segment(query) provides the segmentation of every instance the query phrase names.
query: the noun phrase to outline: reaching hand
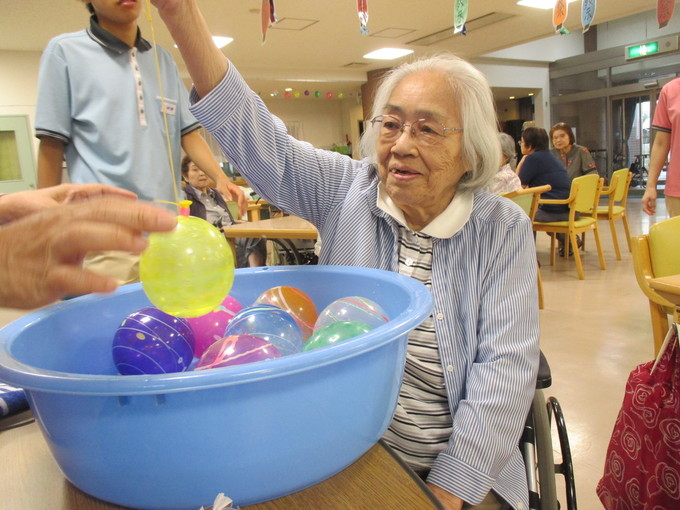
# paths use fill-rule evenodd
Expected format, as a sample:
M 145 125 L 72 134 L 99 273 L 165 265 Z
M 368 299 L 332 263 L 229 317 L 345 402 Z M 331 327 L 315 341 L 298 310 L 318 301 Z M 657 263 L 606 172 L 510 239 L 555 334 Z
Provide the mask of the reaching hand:
M 233 201 L 237 202 L 239 210 L 239 216 L 242 217 L 247 212 L 247 197 L 241 188 L 229 180 L 227 179 L 223 179 L 216 185 L 219 192 L 229 201 Z
M 45 209 L 68 203 L 86 200 L 107 195 L 128 198 L 137 198 L 134 193 L 115 187 L 99 184 L 62 184 L 57 186 L 34 190 L 20 191 L 0 197 L 0 223 L 6 223 Z
M 176 225 L 176 217 L 169 212 L 152 205 L 121 196 L 93 197 L 87 201 L 47 208 L 0 227 L 0 306 L 19 308 L 33 308 L 47 304 L 66 295 L 113 291 L 119 284 L 113 279 L 82 269 L 81 264 L 87 252 L 94 251 L 117 250 L 139 253 L 148 246 L 142 232 L 169 231 Z

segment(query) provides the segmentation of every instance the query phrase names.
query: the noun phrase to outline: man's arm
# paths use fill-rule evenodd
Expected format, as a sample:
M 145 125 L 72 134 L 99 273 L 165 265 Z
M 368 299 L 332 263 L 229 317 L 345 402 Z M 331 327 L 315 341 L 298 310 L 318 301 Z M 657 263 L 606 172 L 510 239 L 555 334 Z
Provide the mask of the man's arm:
M 40 139 L 38 154 L 38 188 L 44 188 L 54 186 L 61 184 L 64 152 L 64 143 L 56 138 L 44 137 Z
M 210 177 L 215 181 L 217 190 L 229 200 L 236 201 L 239 207 L 239 211 L 241 215 L 245 214 L 247 207 L 247 199 L 242 190 L 228 179 L 215 159 L 210 148 L 207 143 L 197 130 L 194 130 L 182 137 L 182 147 L 193 162 Z
M 195 0 L 151 0 L 152 4 L 158 9 L 160 16 L 168 28 L 180 51 L 194 84 L 196 90 L 200 97 L 204 97 L 223 79 L 228 69 L 228 62 L 223 53 L 215 46 L 207 24 Z
M 670 148 L 671 138 L 671 132 L 656 130 L 650 156 L 650 161 L 646 189 L 642 199 L 642 210 L 649 215 L 653 215 L 656 211 L 657 188 L 657 182 L 664 164 L 667 160 Z

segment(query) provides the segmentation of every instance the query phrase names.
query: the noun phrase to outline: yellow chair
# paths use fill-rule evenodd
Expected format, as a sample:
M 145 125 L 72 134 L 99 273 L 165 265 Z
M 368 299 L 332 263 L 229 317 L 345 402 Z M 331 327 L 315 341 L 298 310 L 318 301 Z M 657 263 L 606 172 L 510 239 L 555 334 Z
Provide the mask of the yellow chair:
M 613 172 L 609 186 L 602 189 L 601 196 L 609 196 L 608 205 L 597 207 L 597 218 L 600 220 L 608 220 L 610 227 L 617 260 L 621 260 L 621 255 L 616 231 L 615 220 L 620 219 L 622 220 L 626 235 L 626 239 L 628 246 L 630 252 L 631 250 L 630 233 L 626 213 L 626 206 L 629 188 L 633 174 L 627 167 Z
M 548 232 L 551 236 L 550 259 L 551 266 L 555 263 L 555 256 L 556 250 L 555 235 L 560 233 L 565 234 L 565 244 L 564 248 L 565 258 L 569 257 L 570 245 L 574 246 L 574 255 L 579 279 L 585 279 L 581 258 L 577 244 L 576 236 L 592 230 L 594 234 L 598 252 L 600 267 L 603 271 L 606 267 L 599 234 L 597 216 L 597 209 L 603 181 L 596 173 L 573 178 L 570 192 L 570 196 L 566 199 L 540 199 L 538 204 L 566 204 L 569 208 L 569 217 L 568 221 L 550 222 L 540 222 L 534 221 L 534 230 Z M 576 219 L 576 213 L 580 213 L 580 217 Z
M 635 274 L 639 286 L 649 300 L 655 355 L 658 353 L 669 327 L 668 316 L 673 314 L 675 305 L 661 296 L 648 285 L 650 279 L 673 275 L 680 274 L 680 215 L 654 224 L 650 227 L 649 234 L 632 238 L 632 250 Z
M 538 206 L 540 195 L 550 190 L 551 186 L 549 185 L 539 186 L 540 187 L 526 188 L 504 194 L 503 196 L 517 203 L 525 212 L 533 222 Z M 537 264 L 537 278 L 539 305 L 539 309 L 544 309 L 544 297 L 542 283 L 542 278 L 539 266 Z

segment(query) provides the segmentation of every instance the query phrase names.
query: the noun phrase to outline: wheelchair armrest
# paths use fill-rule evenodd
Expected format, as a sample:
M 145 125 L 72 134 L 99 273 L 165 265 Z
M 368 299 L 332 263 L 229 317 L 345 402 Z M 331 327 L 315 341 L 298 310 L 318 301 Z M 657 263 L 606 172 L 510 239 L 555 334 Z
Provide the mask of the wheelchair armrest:
M 550 367 L 542 351 L 540 353 L 539 367 L 537 376 L 536 389 L 543 389 L 551 386 L 552 381 Z

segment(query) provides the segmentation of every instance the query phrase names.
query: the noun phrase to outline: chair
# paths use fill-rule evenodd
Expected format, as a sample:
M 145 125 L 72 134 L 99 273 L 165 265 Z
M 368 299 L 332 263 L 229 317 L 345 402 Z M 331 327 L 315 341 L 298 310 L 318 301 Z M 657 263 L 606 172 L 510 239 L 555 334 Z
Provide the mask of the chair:
M 602 270 L 606 269 L 599 233 L 596 213 L 603 181 L 596 173 L 573 178 L 570 192 L 570 196 L 566 199 L 540 199 L 538 204 L 566 204 L 569 208 L 569 217 L 568 221 L 550 222 L 540 222 L 534 221 L 534 230 L 547 232 L 551 235 L 550 264 L 554 266 L 556 249 L 555 240 L 555 235 L 560 233 L 565 234 L 565 258 L 569 257 L 569 246 L 574 245 L 574 255 L 579 279 L 585 279 L 582 262 L 577 243 L 577 235 L 592 230 L 594 234 L 598 252 L 600 266 Z M 576 213 L 581 216 L 577 220 Z
M 632 238 L 632 252 L 636 279 L 641 289 L 649 300 L 655 355 L 658 353 L 669 327 L 668 316 L 673 314 L 675 305 L 661 296 L 649 286 L 649 279 L 680 274 L 680 223 L 680 216 L 664 220 L 650 226 L 649 234 Z
M 530 188 L 526 188 L 517 191 L 513 191 L 503 195 L 505 197 L 517 203 L 525 212 L 533 222 L 538 206 L 540 195 L 550 190 L 552 186 L 548 185 Z M 537 281 L 538 287 L 539 309 L 544 309 L 544 299 L 541 274 L 539 265 L 537 268 Z
M 608 205 L 597 207 L 597 216 L 598 220 L 608 220 L 610 227 L 617 260 L 621 260 L 621 255 L 614 220 L 621 219 L 625 230 L 629 251 L 631 251 L 630 233 L 626 213 L 626 206 L 629 188 L 633 174 L 626 168 L 613 172 L 609 186 L 602 189 L 601 196 L 609 196 Z

